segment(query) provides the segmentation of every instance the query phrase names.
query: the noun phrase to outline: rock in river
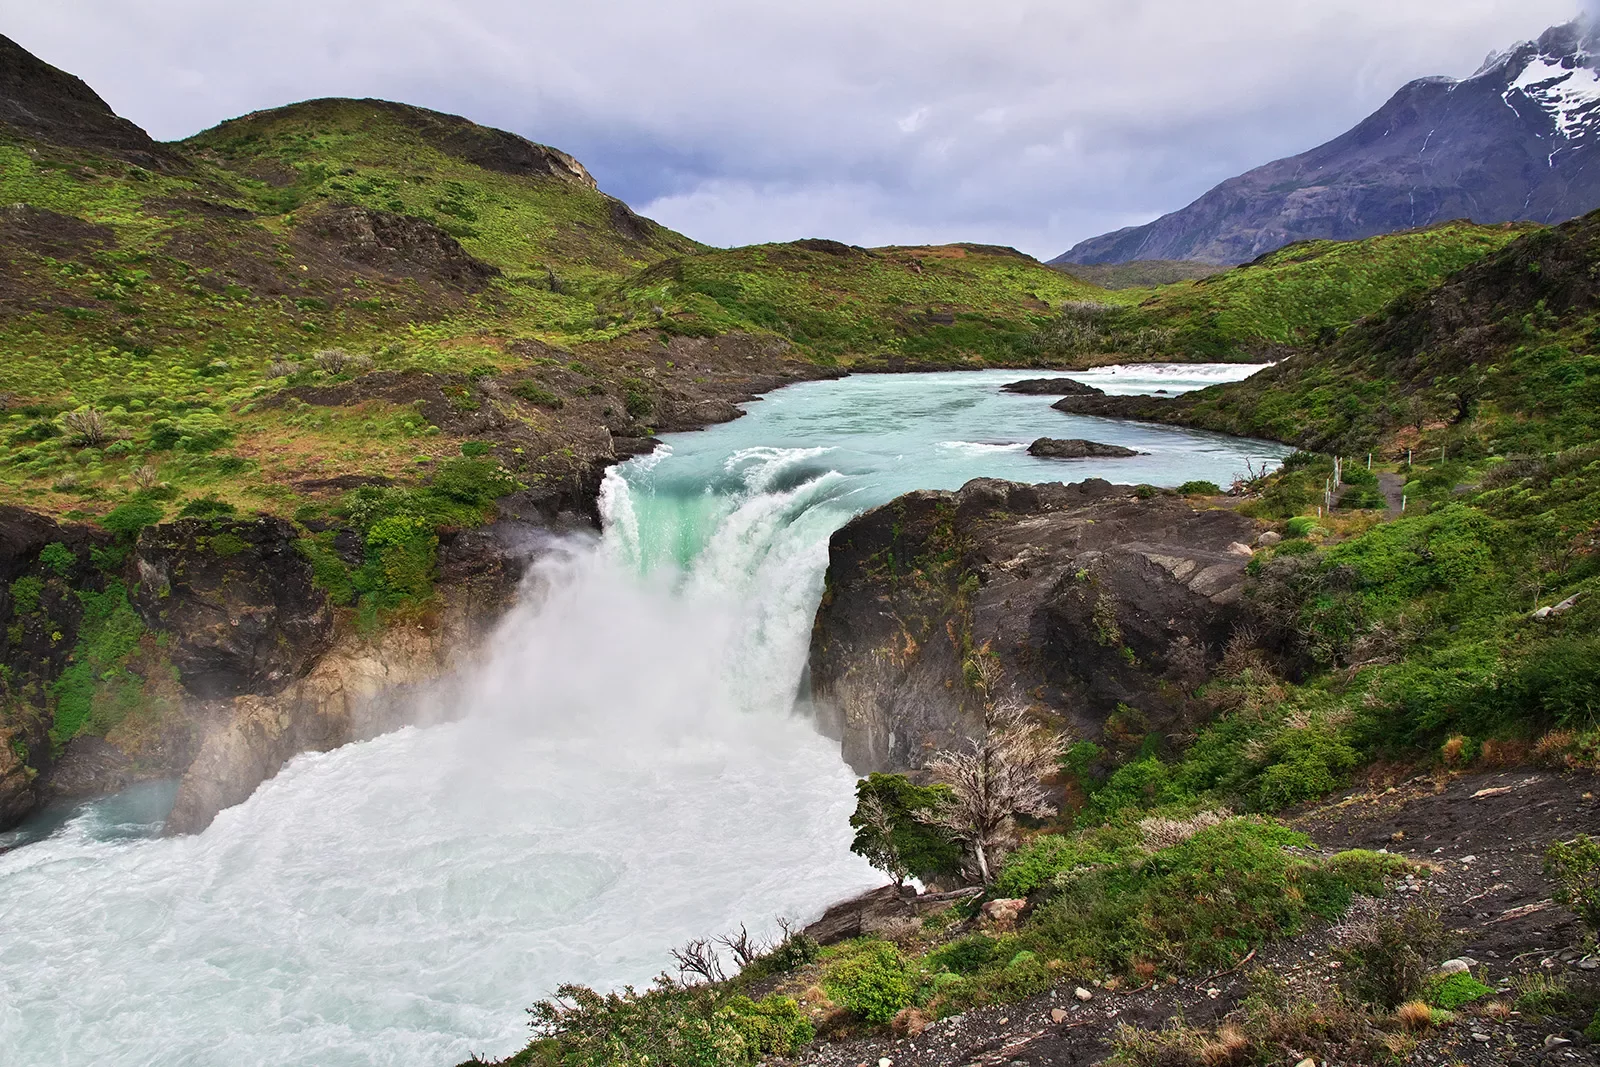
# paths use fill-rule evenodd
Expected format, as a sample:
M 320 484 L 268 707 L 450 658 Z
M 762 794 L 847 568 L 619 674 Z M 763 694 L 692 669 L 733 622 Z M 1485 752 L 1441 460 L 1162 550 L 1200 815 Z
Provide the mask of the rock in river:
M 1117 458 L 1133 457 L 1146 454 L 1128 448 L 1080 439 L 1063 439 L 1041 438 L 1030 444 L 1028 451 L 1031 455 L 1046 458 L 1077 459 L 1094 457 Z
M 1059 377 L 1021 380 L 1002 386 L 1002 391 L 1026 395 L 1063 396 L 1089 396 L 1104 395 L 1103 390 L 1081 383 L 1069 378 Z

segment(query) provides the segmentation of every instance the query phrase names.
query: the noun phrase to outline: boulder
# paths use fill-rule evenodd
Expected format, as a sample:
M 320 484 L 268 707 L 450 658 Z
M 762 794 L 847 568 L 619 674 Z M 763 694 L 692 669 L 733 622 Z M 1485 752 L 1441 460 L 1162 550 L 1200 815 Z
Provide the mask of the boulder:
M 1070 396 L 1087 396 L 1104 395 L 1103 390 L 1063 377 L 1020 380 L 1002 386 L 1002 391 L 1025 395 Z
M 1028 454 L 1043 458 L 1079 459 L 1084 458 L 1127 458 L 1146 454 L 1129 448 L 1080 439 L 1063 439 L 1041 438 L 1029 445 Z

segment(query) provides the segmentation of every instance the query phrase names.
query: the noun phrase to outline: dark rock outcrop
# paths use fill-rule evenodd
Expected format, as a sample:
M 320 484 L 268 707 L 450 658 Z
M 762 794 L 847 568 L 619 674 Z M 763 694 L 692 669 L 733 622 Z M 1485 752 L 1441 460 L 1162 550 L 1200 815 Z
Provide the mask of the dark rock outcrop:
M 133 603 L 148 627 L 168 633 L 171 660 L 180 672 L 183 686 L 197 697 L 212 698 L 279 691 L 301 675 L 332 643 L 334 627 L 332 607 L 325 593 L 314 586 L 311 566 L 295 548 L 297 533 L 283 520 L 263 518 L 252 521 L 186 520 L 152 529 L 140 541 L 132 564 L 138 579 Z
M 1525 220 L 1556 224 L 1600 206 L 1600 169 L 1590 165 L 1590 156 L 1600 143 L 1600 71 L 1590 24 L 1581 20 L 1551 30 L 1490 59 L 1469 79 L 1425 78 L 1406 85 L 1378 111 L 1341 137 L 1303 154 L 1273 162 L 1216 186 L 1194 203 L 1144 226 L 1130 227 L 1080 243 L 1051 264 L 1104 264 L 1156 259 L 1242 264 L 1296 241 L 1312 239 L 1351 240 L 1463 218 L 1485 223 Z
M 1036 457 L 1070 459 L 1089 458 L 1124 458 L 1140 456 L 1145 454 L 1129 448 L 1081 439 L 1063 439 L 1039 438 L 1028 447 L 1028 453 Z
M 0 129 L 23 139 L 114 156 L 153 170 L 185 170 L 188 165 L 177 153 L 151 139 L 139 126 L 117 115 L 85 82 L 40 60 L 9 38 L 0 34 Z
M 476 291 L 501 271 L 469 255 L 452 235 L 423 219 L 356 205 L 343 204 L 325 207 L 309 217 L 301 226 L 302 233 L 332 246 L 344 259 L 394 275 L 431 280 Z
M 1053 396 L 1076 395 L 1103 395 L 1103 390 L 1063 377 L 1020 380 L 1002 386 L 1002 391 L 1026 395 L 1049 395 Z
M 1192 711 L 1188 694 L 1216 663 L 1241 622 L 1245 569 L 1256 524 L 1228 510 L 1204 510 L 1178 498 L 1135 499 L 1131 489 L 1096 480 L 1072 485 L 1023 485 L 980 478 L 958 492 L 914 492 L 856 518 L 832 537 L 826 592 L 816 618 L 810 654 L 811 690 L 823 728 L 841 740 L 845 758 L 857 772 L 917 770 L 936 752 L 962 743 L 979 726 L 977 698 L 966 682 L 966 661 L 985 646 L 1001 660 L 1008 694 L 1056 718 L 1079 737 L 1133 744 L 1144 733 L 1172 728 Z

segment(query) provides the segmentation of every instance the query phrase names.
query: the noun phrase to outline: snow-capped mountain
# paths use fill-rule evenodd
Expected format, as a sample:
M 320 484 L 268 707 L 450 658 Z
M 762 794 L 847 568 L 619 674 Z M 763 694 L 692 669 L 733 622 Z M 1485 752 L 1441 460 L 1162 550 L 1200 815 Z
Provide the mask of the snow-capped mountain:
M 1148 259 L 1189 260 L 1220 264 L 1242 263 L 1299 239 L 1354 239 L 1465 217 L 1481 222 L 1524 220 L 1554 223 L 1600 207 L 1600 27 L 1582 20 L 1550 29 L 1538 39 L 1493 55 L 1470 78 L 1427 77 L 1406 85 L 1377 112 L 1340 138 L 1298 156 L 1276 161 L 1221 184 L 1189 206 L 1152 222 L 1082 242 L 1053 263 L 1095 264 Z

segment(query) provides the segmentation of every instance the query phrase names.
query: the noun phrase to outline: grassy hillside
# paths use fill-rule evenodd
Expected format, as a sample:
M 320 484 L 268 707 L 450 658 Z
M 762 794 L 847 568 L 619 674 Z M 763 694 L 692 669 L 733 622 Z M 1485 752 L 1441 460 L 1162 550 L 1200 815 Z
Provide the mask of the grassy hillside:
M 1446 457 L 1474 459 L 1571 447 L 1594 439 L 1600 395 L 1600 362 L 1593 353 L 1600 309 L 1591 274 L 1600 258 L 1600 216 L 1590 215 L 1550 230 L 1533 231 L 1432 289 L 1406 293 L 1328 344 L 1306 350 L 1241 384 L 1195 393 L 1171 402 L 1135 401 L 1106 405 L 1096 410 L 1283 440 L 1314 449 L 1352 454 L 1442 450 Z
M 1144 358 L 1216 359 L 1225 360 L 1274 358 L 1288 349 L 1325 341 L 1358 320 L 1379 311 L 1402 293 L 1429 286 L 1504 246 L 1528 229 L 1457 222 L 1419 231 L 1388 235 L 1355 242 L 1305 242 L 1287 247 L 1250 264 L 1195 281 L 1181 282 L 1151 290 L 1121 290 L 1112 301 L 1068 305 L 1056 323 L 1037 340 L 1040 350 L 1062 357 L 1109 351 L 1124 352 Z
M 719 331 L 744 329 L 776 332 L 828 362 L 895 359 L 913 363 L 958 362 L 969 358 L 1015 364 L 1026 355 L 1028 340 L 1049 323 L 1057 307 L 1068 301 L 1115 298 L 1101 290 L 1051 270 L 1014 250 L 974 245 L 868 250 L 821 239 L 712 252 L 668 260 L 630 279 L 622 294 L 632 304 L 651 304 L 691 316 L 703 328 Z

